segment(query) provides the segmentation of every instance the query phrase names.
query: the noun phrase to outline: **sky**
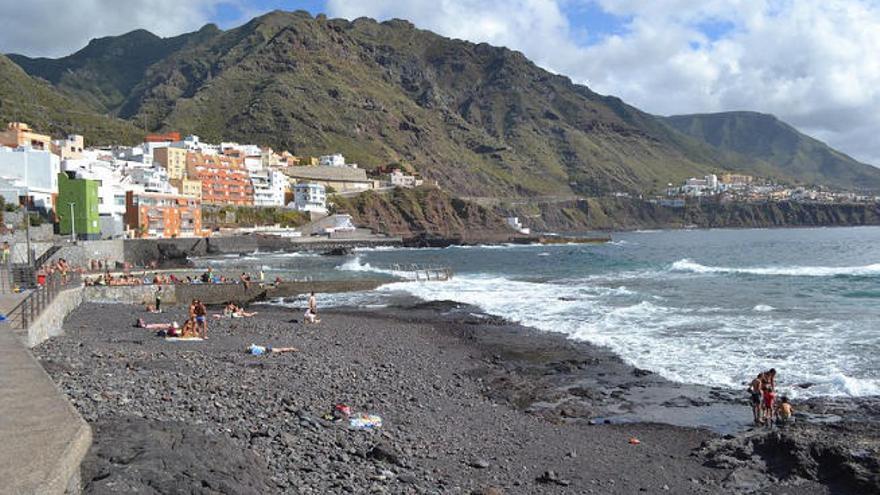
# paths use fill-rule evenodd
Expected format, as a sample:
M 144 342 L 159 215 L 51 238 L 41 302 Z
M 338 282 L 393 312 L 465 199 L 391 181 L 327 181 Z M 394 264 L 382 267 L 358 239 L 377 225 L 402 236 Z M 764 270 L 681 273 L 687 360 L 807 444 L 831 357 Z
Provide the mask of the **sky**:
M 880 4 L 880 0 L 191 0 L 29 0 L 0 0 L 0 51 L 35 56 L 64 56 L 84 46 L 90 38 L 120 34 L 141 27 L 165 37 L 197 29 L 209 21 L 229 29 L 272 9 L 303 10 L 351 19 L 364 16 L 380 19 L 401 18 L 445 36 L 508 47 L 520 51 L 543 68 L 566 75 L 600 93 L 615 95 L 646 111 L 661 115 L 746 110 L 770 113 L 862 161 L 880 166 Z

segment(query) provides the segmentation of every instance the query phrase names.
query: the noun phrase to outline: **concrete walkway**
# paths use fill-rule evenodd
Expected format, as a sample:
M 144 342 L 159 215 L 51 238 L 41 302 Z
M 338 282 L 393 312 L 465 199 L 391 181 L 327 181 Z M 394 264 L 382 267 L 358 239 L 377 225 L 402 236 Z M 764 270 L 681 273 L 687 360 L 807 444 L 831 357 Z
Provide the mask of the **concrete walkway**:
M 60 392 L 37 360 L 4 323 L 0 323 L 0 481 L 0 494 L 48 494 L 79 493 L 80 464 L 91 444 L 91 430 L 65 396 Z
M 16 307 L 31 291 L 27 290 L 19 293 L 4 293 L 0 294 L 0 314 L 4 315 L 8 315 L 10 311 Z

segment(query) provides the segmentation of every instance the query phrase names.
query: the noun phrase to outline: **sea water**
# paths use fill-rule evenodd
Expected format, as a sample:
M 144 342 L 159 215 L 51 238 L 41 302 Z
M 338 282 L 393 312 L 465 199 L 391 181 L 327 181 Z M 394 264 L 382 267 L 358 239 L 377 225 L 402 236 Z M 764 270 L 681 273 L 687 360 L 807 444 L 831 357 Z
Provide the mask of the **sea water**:
M 820 396 L 863 396 L 880 394 L 880 227 L 819 229 L 647 231 L 615 234 L 613 242 L 604 244 L 461 247 L 441 249 L 389 249 L 363 250 L 344 258 L 261 256 L 264 267 L 295 277 L 308 273 L 320 279 L 347 276 L 388 278 L 389 283 L 370 293 L 324 297 L 325 304 L 380 306 L 403 296 L 427 300 L 451 300 L 475 305 L 486 312 L 544 330 L 562 332 L 571 338 L 609 347 L 633 365 L 651 370 L 676 381 L 739 388 L 762 369 L 777 368 L 784 393 L 797 397 Z M 455 275 L 449 282 L 393 281 L 395 263 L 451 267 Z

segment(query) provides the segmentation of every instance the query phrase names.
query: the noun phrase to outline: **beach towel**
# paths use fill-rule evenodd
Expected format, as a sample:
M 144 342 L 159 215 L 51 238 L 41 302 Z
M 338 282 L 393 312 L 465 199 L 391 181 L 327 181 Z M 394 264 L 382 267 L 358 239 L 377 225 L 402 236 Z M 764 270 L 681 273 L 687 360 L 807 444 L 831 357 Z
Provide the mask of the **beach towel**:
M 201 341 L 205 340 L 199 337 L 165 337 L 165 341 L 178 342 Z

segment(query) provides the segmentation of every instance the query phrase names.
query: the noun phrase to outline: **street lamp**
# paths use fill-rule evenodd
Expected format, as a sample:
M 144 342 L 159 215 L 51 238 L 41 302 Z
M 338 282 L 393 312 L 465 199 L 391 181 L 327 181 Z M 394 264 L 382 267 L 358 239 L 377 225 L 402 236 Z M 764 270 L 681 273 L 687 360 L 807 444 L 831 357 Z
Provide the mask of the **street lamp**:
M 75 202 L 69 202 L 70 212 L 71 216 L 70 220 L 71 228 L 71 242 L 74 243 L 76 242 L 75 223 L 75 215 L 74 210 Z

